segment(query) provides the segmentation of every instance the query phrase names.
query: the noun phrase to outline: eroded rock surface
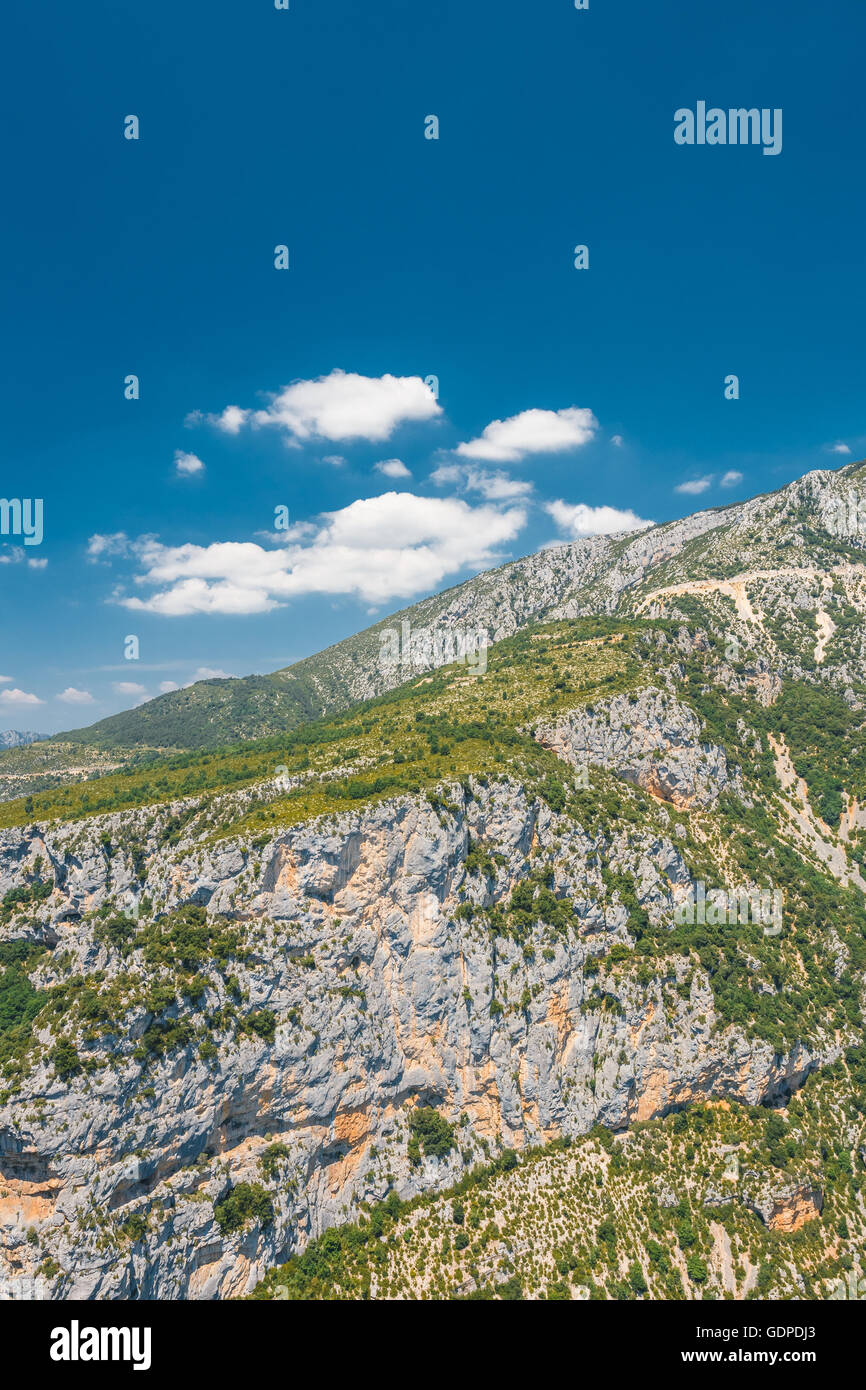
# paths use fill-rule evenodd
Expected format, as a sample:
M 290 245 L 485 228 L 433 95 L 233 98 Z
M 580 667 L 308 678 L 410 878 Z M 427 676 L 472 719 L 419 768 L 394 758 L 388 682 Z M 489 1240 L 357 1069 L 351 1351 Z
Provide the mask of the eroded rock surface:
M 701 724 L 694 712 L 666 691 L 650 688 L 637 694 L 621 695 L 597 708 L 591 706 L 573 712 L 557 720 L 538 725 L 534 734 L 539 742 L 575 768 L 598 766 L 615 770 L 621 777 L 679 808 L 706 808 L 715 804 L 723 791 L 731 788 L 744 795 L 738 772 L 729 768 L 724 752 L 714 745 L 701 742 Z
M 400 797 L 337 819 L 278 832 L 264 846 L 240 839 L 201 844 L 193 827 L 176 845 L 165 844 L 166 821 L 179 807 L 100 817 L 75 826 L 35 827 L 0 834 L 0 895 L 24 882 L 38 859 L 51 864 L 58 887 L 40 907 L 27 931 L 53 948 L 40 972 L 44 985 L 76 974 L 147 983 L 139 952 L 123 954 L 95 932 L 91 914 L 104 903 L 161 916 L 183 904 L 198 903 L 240 932 L 248 955 L 222 970 L 206 967 L 206 993 L 197 1010 L 179 995 L 167 1016 L 197 1023 L 235 1001 L 241 1016 L 265 1010 L 276 1020 L 273 1040 L 214 1028 L 215 1055 L 203 1060 L 198 1042 L 143 1061 L 135 1055 L 152 1017 L 141 1001 L 119 1016 L 114 1031 L 77 1042 L 85 1071 L 62 1081 L 46 1055 L 0 1108 L 0 1276 L 32 1276 L 48 1254 L 58 1267 L 52 1291 L 58 1297 L 224 1297 L 247 1292 L 264 1270 L 367 1201 L 444 1187 L 486 1152 L 586 1132 L 598 1121 L 615 1129 L 708 1096 L 729 1096 L 754 1104 L 795 1089 L 821 1058 L 801 1046 L 784 1057 L 734 1028 L 719 1028 L 707 979 L 682 961 L 648 982 L 607 963 L 612 945 L 628 946 L 628 909 L 604 895 L 597 840 L 510 781 L 447 788 L 450 810 L 435 809 L 424 797 Z M 650 921 L 669 918 L 675 889 L 690 877 L 678 847 L 666 834 L 644 827 L 613 835 L 608 858 L 632 874 Z M 550 891 L 567 913 L 567 926 L 536 922 L 521 940 L 493 933 L 480 910 L 502 902 L 539 862 L 551 865 Z M 276 1219 L 237 1234 L 222 1234 L 213 1205 L 238 1182 L 261 1182 L 261 1154 L 274 1143 L 286 1146 L 270 1184 Z M 644 704 L 669 742 L 670 791 L 700 798 L 711 768 L 728 777 L 716 751 L 700 749 L 687 769 L 684 717 L 656 692 Z M 446 1157 L 412 1166 L 407 1151 L 409 1109 L 418 1103 L 434 1105 L 457 1126 L 458 1146 Z M 605 740 L 630 737 L 589 720 L 585 737 L 605 754 Z M 466 872 L 470 843 L 489 855 L 482 870 Z M 136 1214 L 147 1220 L 147 1232 L 124 1236 L 118 1228 Z

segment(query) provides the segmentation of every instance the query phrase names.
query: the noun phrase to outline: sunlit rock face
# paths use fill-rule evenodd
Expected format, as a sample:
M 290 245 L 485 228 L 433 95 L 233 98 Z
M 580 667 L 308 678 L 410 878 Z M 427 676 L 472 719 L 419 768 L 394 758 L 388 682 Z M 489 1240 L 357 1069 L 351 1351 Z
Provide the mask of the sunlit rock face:
M 179 991 L 167 1017 L 191 1022 L 197 1038 L 161 1057 L 136 1055 L 153 1017 L 144 1001 L 118 1010 L 117 1028 L 77 1042 L 84 1070 L 63 1081 L 46 1054 L 0 1109 L 0 1270 L 36 1274 L 47 1252 L 58 1267 L 54 1297 L 223 1297 L 245 1293 L 269 1266 L 394 1187 L 402 1197 L 445 1186 L 482 1153 L 586 1132 L 598 1121 L 617 1130 L 695 1100 L 727 1095 L 753 1104 L 796 1087 L 820 1059 L 803 1047 L 783 1057 L 734 1029 L 717 1029 L 711 991 L 699 971 L 673 1003 L 663 980 L 608 974 L 604 963 L 612 945 L 628 943 L 626 907 L 604 896 L 595 838 L 507 781 L 446 789 L 451 810 L 434 810 L 425 798 L 400 797 L 356 814 L 286 831 L 254 849 L 246 840 L 159 847 L 165 821 L 178 807 L 97 818 L 82 825 L 7 831 L 0 836 L 0 895 L 24 880 L 37 859 L 52 863 L 58 887 L 40 907 L 29 934 L 53 947 L 43 980 L 98 973 L 135 997 L 165 974 L 137 953 L 115 948 L 89 917 L 105 900 L 160 916 L 191 903 L 238 933 L 239 947 L 222 969 L 211 960 L 201 967 L 206 991 L 195 1007 Z M 673 837 L 635 828 L 612 836 L 608 853 L 638 883 L 640 904 L 658 921 L 670 913 L 673 887 L 689 876 Z M 504 903 L 540 862 L 550 866 L 549 890 L 567 925 L 533 922 L 522 940 L 493 935 L 473 910 Z M 274 1143 L 284 1146 L 272 1192 L 274 1220 L 234 1234 L 221 1232 L 213 1207 L 236 1184 L 261 1182 L 261 1155 Z M 663 695 L 642 698 L 643 726 L 634 725 L 638 749 L 662 737 L 679 750 L 678 785 L 693 787 L 714 753 L 696 744 L 686 764 L 688 723 Z M 407 1116 L 415 1104 L 433 1104 L 459 1125 L 460 1148 L 413 1168 L 407 1153 Z M 200 1034 L 207 1017 L 229 1006 L 241 1017 L 273 1016 L 273 1038 L 212 1025 L 213 1055 L 201 1058 Z M 466 853 L 473 842 L 490 854 L 484 872 L 467 872 Z M 586 730 L 600 757 L 613 757 L 601 723 Z M 137 875 L 126 841 L 146 846 L 146 868 Z M 118 1237 L 117 1229 L 137 1214 L 147 1227 Z M 629 742 L 615 754 L 640 767 Z

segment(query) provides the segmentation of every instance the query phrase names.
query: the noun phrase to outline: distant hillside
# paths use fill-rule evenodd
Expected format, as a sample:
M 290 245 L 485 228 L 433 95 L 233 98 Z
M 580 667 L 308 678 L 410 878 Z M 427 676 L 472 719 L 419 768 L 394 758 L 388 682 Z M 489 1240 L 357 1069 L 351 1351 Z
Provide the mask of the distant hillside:
M 270 675 L 200 681 L 189 687 L 160 696 L 132 710 L 113 715 L 86 728 L 56 736 L 60 740 L 107 749 L 148 748 L 173 749 L 207 748 L 277 734 L 322 715 L 325 707 L 321 695 L 296 667 Z M 336 694 L 330 708 L 342 706 Z
M 356 635 L 271 675 L 199 682 L 83 728 L 58 735 L 58 739 L 108 749 L 200 749 L 282 734 L 304 723 L 392 690 L 417 673 L 443 663 L 419 650 L 412 666 L 382 667 L 382 633 L 408 623 L 416 635 L 426 630 L 460 635 L 483 630 L 494 643 L 536 623 L 554 619 L 636 612 L 648 594 L 674 585 L 734 577 L 742 573 L 820 569 L 864 558 L 863 505 L 859 490 L 866 466 L 862 461 L 836 471 L 815 471 L 773 493 L 722 509 L 710 510 L 636 533 L 594 537 L 546 549 L 483 574 L 393 614 Z

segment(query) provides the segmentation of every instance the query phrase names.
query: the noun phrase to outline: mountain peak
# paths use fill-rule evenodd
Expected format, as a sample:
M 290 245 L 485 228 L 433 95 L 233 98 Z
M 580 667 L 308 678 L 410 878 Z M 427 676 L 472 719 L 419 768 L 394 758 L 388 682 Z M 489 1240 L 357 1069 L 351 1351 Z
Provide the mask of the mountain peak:
M 6 730 L 0 732 L 0 748 L 13 748 L 27 745 L 47 739 L 50 736 L 31 731 Z

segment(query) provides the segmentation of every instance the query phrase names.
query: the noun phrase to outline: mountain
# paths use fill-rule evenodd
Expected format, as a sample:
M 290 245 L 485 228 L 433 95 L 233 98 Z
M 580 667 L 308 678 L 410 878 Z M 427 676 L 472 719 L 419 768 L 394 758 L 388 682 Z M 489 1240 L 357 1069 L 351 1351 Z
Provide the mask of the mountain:
M 0 731 L 0 748 L 13 748 L 31 744 L 45 739 L 49 736 L 30 731 L 6 730 L 8 731 Z
M 0 1279 L 33 1281 L 50 1298 L 558 1298 L 808 1298 L 847 1296 L 866 1244 L 866 1048 L 866 572 L 859 516 L 863 464 L 808 476 L 764 498 L 639 533 L 544 550 L 405 610 L 412 628 L 452 634 L 488 628 L 491 648 L 432 669 L 441 652 L 422 651 L 416 669 L 379 666 L 383 623 L 303 664 L 307 712 L 272 730 L 265 685 L 230 682 L 257 738 L 155 754 L 143 745 L 83 742 L 84 730 L 56 744 L 65 769 L 49 777 L 47 743 L 2 756 L 46 755 L 45 783 L 0 805 Z M 195 704 L 179 702 L 189 743 L 221 716 L 206 682 Z M 345 706 L 310 718 L 329 699 Z
M 359 634 L 271 675 L 202 681 L 81 729 L 56 736 L 60 741 L 109 749 L 216 747 L 239 740 L 273 736 L 401 685 L 410 671 L 428 669 L 437 664 L 431 638 L 447 649 L 447 633 L 464 636 L 483 631 L 492 643 L 512 635 L 529 624 L 562 617 L 635 612 L 647 592 L 698 578 L 720 577 L 770 569 L 778 573 L 783 589 L 800 581 L 791 571 L 822 570 L 827 560 L 860 562 L 866 542 L 862 496 L 866 462 L 855 463 L 838 470 L 813 472 L 772 494 L 635 533 L 587 539 L 552 547 L 483 574 L 385 618 Z M 382 663 L 393 642 L 382 634 L 402 632 L 404 622 L 416 636 L 411 666 Z

